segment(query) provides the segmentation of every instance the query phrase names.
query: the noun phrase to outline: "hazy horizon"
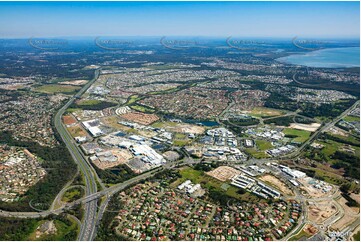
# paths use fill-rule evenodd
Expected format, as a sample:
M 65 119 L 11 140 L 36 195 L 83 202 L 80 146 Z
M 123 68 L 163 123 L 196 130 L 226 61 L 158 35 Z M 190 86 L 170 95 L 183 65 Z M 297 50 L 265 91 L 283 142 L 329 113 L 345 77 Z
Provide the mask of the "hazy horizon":
M 291 38 L 298 36 L 303 38 L 358 39 L 360 34 L 359 11 L 359 2 L 87 2 L 86 2 L 0 2 L 0 38 L 28 38 L 34 36 L 45 38 L 60 37 L 94 37 L 98 36 L 115 37 L 154 37 L 167 36 L 184 37 L 188 36 L 211 37 L 226 37 L 230 36 L 248 38 Z

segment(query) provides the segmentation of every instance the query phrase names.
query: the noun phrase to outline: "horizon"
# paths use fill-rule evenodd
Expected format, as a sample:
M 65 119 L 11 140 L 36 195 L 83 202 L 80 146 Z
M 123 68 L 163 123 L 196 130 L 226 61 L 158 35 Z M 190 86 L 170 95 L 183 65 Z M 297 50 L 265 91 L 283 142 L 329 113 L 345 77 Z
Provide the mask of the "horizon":
M 341 39 L 359 39 L 360 23 L 359 2 L 206 2 L 0 2 L 0 38 L 13 39 L 28 38 L 32 36 L 42 36 L 42 38 L 77 37 L 81 38 L 93 36 L 101 36 L 108 37 L 119 36 L 128 37 L 132 36 L 143 37 L 170 36 L 175 37 L 200 36 L 217 38 L 230 36 L 248 38 L 292 38 L 297 35 L 303 38 Z

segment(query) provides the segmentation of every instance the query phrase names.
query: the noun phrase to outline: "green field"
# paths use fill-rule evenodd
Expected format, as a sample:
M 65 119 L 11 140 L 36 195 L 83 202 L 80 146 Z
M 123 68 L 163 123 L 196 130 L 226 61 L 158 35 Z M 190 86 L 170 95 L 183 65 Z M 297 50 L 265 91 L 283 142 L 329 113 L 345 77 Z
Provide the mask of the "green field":
M 70 108 L 76 109 L 95 110 L 101 110 L 107 108 L 112 107 L 117 105 L 117 103 L 99 100 L 87 99 L 83 99 L 77 101 L 70 106 Z
M 255 141 L 258 148 L 258 149 L 263 151 L 273 148 L 272 144 L 271 143 L 271 142 L 263 140 L 257 140 Z
M 292 141 L 296 142 L 300 142 L 302 143 L 304 142 L 310 137 L 311 133 L 310 131 L 301 130 L 289 128 L 287 128 L 283 130 L 283 132 L 285 135 L 290 137 L 294 137 Z
M 33 89 L 37 92 L 38 92 L 50 94 L 58 93 L 73 94 L 81 88 L 77 86 L 66 85 L 50 84 L 48 85 L 39 86 Z
M 343 120 L 347 121 L 348 122 L 360 122 L 360 117 L 352 116 L 346 116 Z
M 152 108 L 141 105 L 131 105 L 130 108 L 134 109 L 134 110 L 147 113 L 151 113 L 155 112 L 155 109 L 152 109 Z
M 264 158 L 268 158 L 271 156 L 267 154 L 266 155 L 265 151 L 257 151 L 256 149 L 252 148 L 248 148 L 244 150 L 247 151 L 245 152 L 255 158 L 260 159 Z

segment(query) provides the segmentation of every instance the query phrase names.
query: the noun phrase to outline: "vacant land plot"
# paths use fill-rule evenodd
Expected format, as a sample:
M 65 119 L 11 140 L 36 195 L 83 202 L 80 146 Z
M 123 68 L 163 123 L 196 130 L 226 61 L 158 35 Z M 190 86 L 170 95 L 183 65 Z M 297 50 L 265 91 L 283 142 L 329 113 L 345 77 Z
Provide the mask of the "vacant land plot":
M 352 208 L 346 205 L 347 200 L 343 197 L 341 197 L 335 202 L 339 203 L 344 211 L 344 215 L 341 219 L 336 222 L 332 224 L 331 229 L 335 230 L 340 231 L 347 226 L 356 220 L 357 219 L 358 221 L 360 217 L 359 214 L 359 208 L 355 207 L 352 207 Z
M 283 182 L 277 178 L 271 175 L 265 175 L 259 178 L 259 179 L 268 183 L 280 191 L 281 191 L 281 193 L 289 195 L 293 195 L 293 193 L 287 185 Z
M 37 87 L 34 90 L 38 92 L 50 94 L 58 93 L 62 93 L 69 94 L 74 93 L 81 88 L 77 86 L 67 85 L 49 84 L 50 85 L 45 85 Z
M 273 147 L 271 143 L 271 142 L 263 140 L 256 140 L 256 142 L 258 149 L 262 150 L 263 151 L 273 148 Z
M 321 125 L 322 124 L 317 123 L 307 124 L 291 123 L 290 126 L 290 128 L 295 129 L 308 131 L 313 132 L 317 130 Z
M 67 81 L 59 82 L 59 84 L 68 85 L 82 86 L 83 85 L 87 83 L 89 81 L 85 80 L 75 80 L 71 81 Z
M 171 132 L 184 133 L 200 134 L 204 133 L 205 129 L 204 127 L 197 125 L 190 124 L 186 123 L 168 122 L 156 122 L 158 123 L 154 123 L 152 126 L 156 128 L 163 128 L 166 130 Z
M 308 211 L 308 216 L 310 221 L 313 221 L 317 223 L 317 224 L 321 224 L 326 220 L 337 212 L 337 207 L 332 203 L 328 201 L 322 201 L 320 202 L 313 202 L 307 207 Z
M 231 167 L 225 166 L 221 166 L 211 171 L 207 172 L 206 173 L 206 174 L 219 180 L 224 182 L 225 181 L 229 180 L 235 176 L 235 175 L 239 175 L 241 173 L 240 171 L 235 169 Z
M 354 116 L 346 116 L 344 119 L 345 121 L 350 122 L 359 122 L 360 121 L 360 117 Z
M 63 116 L 63 123 L 66 125 L 70 125 L 70 126 L 76 123 L 77 122 L 75 118 L 71 115 L 67 115 Z
M 284 114 L 284 112 L 280 110 L 268 108 L 260 107 L 256 107 L 250 111 L 243 111 L 243 113 L 245 113 L 249 114 L 253 116 L 260 117 L 268 117 L 279 116 L 283 114 Z
M 257 151 L 256 149 L 252 148 L 248 148 L 244 150 L 247 151 L 245 152 L 253 157 L 258 159 L 272 157 L 269 155 L 264 151 Z
M 87 132 L 82 128 L 80 124 L 78 124 L 67 128 L 70 133 L 73 137 L 78 137 L 87 136 Z
M 129 112 L 131 113 L 126 113 L 121 115 L 120 117 L 129 121 L 130 121 L 145 125 L 148 125 L 155 122 L 155 121 L 159 120 L 159 117 L 157 115 L 153 114 L 149 114 L 137 112 Z
M 293 138 L 294 143 L 295 142 L 299 142 L 303 143 L 304 142 L 310 137 L 311 133 L 312 132 L 308 131 L 297 129 L 287 128 L 282 131 L 284 132 L 286 136 Z

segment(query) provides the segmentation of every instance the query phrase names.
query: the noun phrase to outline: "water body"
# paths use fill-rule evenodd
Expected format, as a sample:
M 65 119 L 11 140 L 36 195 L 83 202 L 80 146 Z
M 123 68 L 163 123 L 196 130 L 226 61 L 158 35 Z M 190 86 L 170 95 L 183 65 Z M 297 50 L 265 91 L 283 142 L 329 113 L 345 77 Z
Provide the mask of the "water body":
M 337 68 L 360 67 L 360 47 L 348 47 L 346 48 L 333 48 L 318 50 L 303 54 L 296 54 L 276 59 L 276 60 L 281 62 L 290 64 L 301 65 L 310 67 L 333 68 Z

